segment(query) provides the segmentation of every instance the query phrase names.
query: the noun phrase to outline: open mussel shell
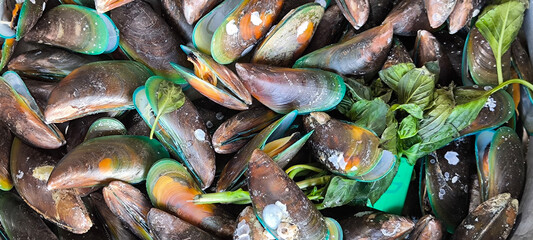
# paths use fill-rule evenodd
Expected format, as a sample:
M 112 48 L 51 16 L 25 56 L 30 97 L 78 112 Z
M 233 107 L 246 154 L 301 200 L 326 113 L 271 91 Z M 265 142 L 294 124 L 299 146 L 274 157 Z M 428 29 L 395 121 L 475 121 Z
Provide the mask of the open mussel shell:
M 112 212 L 106 204 L 104 197 L 101 193 L 91 193 L 89 196 L 89 202 L 92 208 L 95 212 L 99 220 L 104 223 L 107 228 L 107 232 L 113 239 L 128 240 L 132 240 L 137 239 L 125 226 L 120 218 Z
M 152 75 L 151 71 L 141 64 L 133 61 L 102 61 L 87 64 L 73 71 L 59 83 L 59 84 L 52 92 L 48 101 L 48 105 L 45 111 L 45 118 L 47 122 L 63 122 L 82 117 L 88 115 L 103 112 L 133 109 L 133 104 L 132 95 L 136 88 L 143 85 L 148 78 Z
M 432 28 L 437 28 L 441 26 L 448 18 L 454 9 L 456 4 L 457 0 L 424 0 L 424 5 L 426 9 L 429 22 Z
M 39 0 L 27 1 L 23 0 L 21 1 L 3 1 L 0 4 L 1 19 L 0 30 L 0 36 L 3 38 L 16 38 L 17 41 L 23 38 L 26 34 L 37 22 L 43 13 L 46 5 L 47 0 Z
M 488 41 L 483 36 L 476 27 L 471 29 L 466 45 L 466 50 L 465 52 L 467 60 L 467 66 L 463 66 L 463 68 L 467 67 L 474 82 L 475 83 L 481 85 L 498 85 L 498 77 L 495 57 Z M 502 56 L 502 70 L 504 79 L 509 79 L 510 77 L 511 61 L 510 63 L 511 51 L 507 51 Z
M 58 239 L 39 216 L 39 215 L 32 210 L 20 197 L 13 193 L 0 191 L 0 224 L 2 229 L 6 234 L 9 239 L 21 239 L 36 240 L 49 239 L 51 240 Z
M 292 136 L 286 137 L 284 138 L 285 133 L 294 121 L 297 115 L 297 111 L 292 111 L 268 126 L 255 136 L 243 147 L 242 147 L 226 165 L 223 170 L 217 183 L 217 191 L 220 192 L 239 186 L 239 181 L 247 169 L 250 156 L 255 149 L 264 149 L 266 148 L 275 149 L 276 151 L 269 153 L 271 158 L 279 164 L 286 164 L 303 146 L 312 133 L 310 132 L 295 142 L 291 141 Z M 279 146 L 283 144 L 283 148 Z
M 85 137 L 85 141 L 95 138 L 99 137 L 115 135 L 126 135 L 127 131 L 123 123 L 118 120 L 114 118 L 105 117 L 97 120 L 93 122 L 89 128 Z
M 48 151 L 31 147 L 16 138 L 13 142 L 11 153 L 10 170 L 16 175 L 13 175 L 13 182 L 17 191 L 26 203 L 46 219 L 69 231 L 79 234 L 87 232 L 93 225 L 88 213 L 83 202 L 80 197 L 74 189 L 48 190 L 47 185 L 48 178 L 54 167 L 61 158 L 61 155 L 56 152 Z
M 169 157 L 168 153 L 164 147 L 157 141 L 144 136 L 122 136 L 110 136 L 95 138 L 87 141 L 81 144 L 68 153 L 56 166 L 50 175 L 47 185 L 48 189 L 62 189 L 69 188 L 88 187 L 105 184 L 114 180 L 120 180 L 132 183 L 137 183 L 144 180 L 152 164 L 156 161 L 162 158 Z
M 272 65 L 275 66 L 290 67 L 295 60 L 299 58 L 311 40 L 319 24 L 324 13 L 324 8 L 317 3 L 308 3 L 297 8 L 288 13 L 271 31 L 270 33 L 257 48 L 252 58 L 252 63 Z M 278 44 L 282 42 L 283 44 Z
M 214 33 L 231 11 L 237 7 L 241 0 L 225 0 L 210 12 L 200 19 L 195 25 L 192 35 L 192 42 L 194 45 L 194 47 L 206 54 L 211 54 L 211 43 Z
M 395 35 L 406 36 L 415 36 L 418 30 L 426 30 L 430 31 L 431 28 L 426 11 L 423 0 L 402 0 L 394 6 L 386 18 L 382 23 L 391 23 L 393 26 Z
M 468 214 L 469 202 L 469 187 L 471 171 L 475 160 L 474 147 L 474 137 L 466 137 L 454 141 L 444 147 L 429 154 L 425 161 L 423 174 L 425 178 L 420 187 L 421 192 L 420 196 L 423 203 L 429 202 L 430 211 L 436 218 L 440 220 L 449 232 L 453 232 L 454 230 Z
M 215 152 L 222 154 L 229 154 L 237 151 L 259 132 L 264 128 L 279 118 L 279 115 L 274 112 L 263 107 L 257 107 L 237 114 L 225 121 L 215 132 L 212 138 L 212 144 Z
M 192 201 L 196 195 L 204 193 L 202 191 L 184 166 L 172 159 L 162 159 L 154 164 L 150 170 L 146 182 L 146 188 L 152 204 L 157 207 L 170 212 L 182 219 L 194 225 L 219 236 L 228 237 L 232 235 L 235 227 L 232 219 L 221 209 L 213 204 L 205 204 L 195 205 Z
M 203 189 L 208 187 L 213 183 L 215 172 L 215 154 L 212 148 L 210 139 L 206 127 L 197 110 L 190 100 L 185 97 L 184 103 L 181 107 L 174 111 L 161 116 L 159 123 L 161 129 L 160 134 L 162 141 L 166 142 L 171 148 L 171 153 L 181 159 L 194 176 Z M 152 112 L 157 112 L 157 95 L 160 84 L 166 79 L 157 76 L 149 78 L 146 83 L 145 93 Z M 139 104 L 142 104 L 143 99 L 137 92 L 134 97 L 139 98 Z M 152 127 L 151 117 L 147 114 L 140 114 L 148 116 L 145 120 L 149 120 L 148 124 Z
M 151 208 L 147 216 L 148 225 L 156 239 L 174 240 L 189 239 L 194 239 L 213 240 L 218 239 L 210 234 L 179 218 L 156 208 Z
M 409 240 L 439 240 L 443 239 L 445 230 L 441 222 L 431 215 L 426 215 L 419 219 L 416 223 L 413 230 L 409 235 Z
M 156 75 L 162 76 L 168 79 L 177 81 L 181 84 L 186 83 L 181 77 L 169 64 L 169 62 L 179 63 L 181 65 L 188 66 L 185 55 L 179 49 L 180 42 L 172 31 L 169 25 L 165 22 L 163 18 L 156 13 L 148 3 L 141 1 L 134 1 L 111 11 L 110 16 L 117 26 L 120 32 L 120 48 L 124 51 L 134 60 L 142 63 L 149 67 Z
M 56 149 L 65 144 L 65 139 L 61 132 L 52 124 L 49 125 L 45 123 L 44 118 L 37 104 L 22 80 L 15 72 L 8 71 L 4 73 L 0 79 L 0 110 L 0 122 L 2 122 L 18 137 L 36 147 L 47 149 Z
M 216 61 L 222 64 L 228 64 L 233 62 L 246 53 L 268 32 L 281 10 L 284 0 L 243 0 L 224 20 L 214 33 L 211 42 L 211 54 Z
M 392 214 L 375 211 L 366 211 L 357 213 L 355 215 L 339 221 L 340 224 L 344 232 L 344 239 L 348 240 L 363 239 L 404 239 L 411 231 L 415 225 L 411 220 L 405 217 Z
M 150 202 L 142 192 L 129 184 L 119 181 L 114 181 L 109 183 L 109 185 L 103 188 L 102 192 L 105 201 L 110 210 L 124 222 L 132 232 L 142 239 L 154 239 L 154 238 L 151 232 L 148 228 L 147 220 L 147 216 L 152 206 Z
M 9 169 L 10 153 L 11 146 L 13 137 L 9 129 L 1 124 L 0 125 L 0 190 L 7 191 L 11 190 L 13 186 Z
M 359 29 L 365 24 L 369 17 L 370 13 L 370 5 L 369 0 L 336 0 L 337 6 L 339 6 L 344 16 L 352 25 L 355 29 Z
M 8 68 L 9 70 L 14 71 L 23 76 L 40 79 L 58 81 L 65 77 L 75 69 L 91 62 L 99 61 L 99 57 L 75 53 L 58 48 L 53 48 L 45 47 L 47 48 L 33 50 L 20 54 L 9 61 Z
M 293 67 L 302 68 L 318 68 L 326 70 L 330 70 L 345 75 L 361 75 L 373 73 L 380 69 L 385 61 L 390 48 L 392 44 L 393 31 L 392 24 L 386 24 L 367 30 L 344 42 L 328 46 L 308 54 L 297 60 Z
M 245 86 L 256 99 L 275 112 L 284 114 L 296 109 L 300 115 L 315 111 L 327 111 L 333 109 L 342 99 L 346 91 L 346 87 L 342 77 L 333 73 L 316 69 L 298 69 L 273 67 L 265 65 L 261 65 L 242 63 L 236 64 L 237 72 L 241 78 Z
M 298 187 L 287 175 L 267 154 L 257 148 L 251 155 L 248 171 L 248 187 L 254 210 L 257 217 L 263 226 L 267 230 L 278 239 L 327 239 L 329 233 L 324 218 L 312 203 Z
M 372 132 L 364 128 L 337 120 L 322 112 L 314 112 L 304 118 L 304 125 L 307 131 L 315 131 L 310 140 L 310 144 L 313 152 L 318 161 L 325 165 L 331 172 L 362 181 L 374 181 L 380 179 L 390 171 L 396 162 L 396 157 L 388 151 L 379 148 L 379 138 Z
M 58 6 L 45 13 L 30 32 L 25 36 L 25 40 L 29 42 L 34 42 L 66 48 L 73 51 L 86 54 L 95 55 L 112 52 L 118 47 L 119 33 L 115 25 L 107 15 L 99 14 L 94 10 L 89 8 L 75 5 L 66 4 Z
M 497 195 L 479 205 L 476 209 L 467 216 L 456 230 L 452 238 L 453 240 L 466 239 L 471 239 L 475 240 L 482 239 L 507 239 L 514 225 L 516 219 L 518 208 L 518 200 L 512 198 L 509 193 L 502 193 L 504 194 Z
M 203 95 L 215 102 L 225 107 L 236 110 L 246 110 L 252 102 L 252 97 L 237 75 L 225 66 L 218 63 L 209 56 L 200 52 L 195 49 L 182 45 L 181 47 L 187 55 L 189 60 L 194 64 L 194 72 L 188 69 L 174 63 L 171 63 L 172 67 L 181 74 L 182 77 L 195 89 Z M 222 84 L 217 84 L 219 82 Z
M 481 190 L 481 200 L 485 201 L 501 193 L 510 193 L 512 198 L 518 198 L 522 193 L 525 182 L 526 164 L 523 154 L 522 145 L 521 141 L 515 131 L 507 127 L 502 127 L 495 131 L 491 130 L 481 132 L 477 135 L 475 148 L 478 172 Z
M 485 130 L 492 129 L 496 128 L 509 121 L 514 114 L 514 103 L 512 98 L 507 92 L 503 91 L 498 91 L 490 96 L 484 106 L 478 114 L 476 118 L 469 126 L 459 132 L 463 136 L 468 135 L 479 132 Z M 472 88 L 465 87 L 467 88 L 460 88 L 456 89 L 455 94 L 456 96 L 461 95 L 460 91 L 468 94 L 469 91 L 478 92 L 483 92 L 483 90 Z M 489 89 L 488 87 L 484 87 L 485 89 Z

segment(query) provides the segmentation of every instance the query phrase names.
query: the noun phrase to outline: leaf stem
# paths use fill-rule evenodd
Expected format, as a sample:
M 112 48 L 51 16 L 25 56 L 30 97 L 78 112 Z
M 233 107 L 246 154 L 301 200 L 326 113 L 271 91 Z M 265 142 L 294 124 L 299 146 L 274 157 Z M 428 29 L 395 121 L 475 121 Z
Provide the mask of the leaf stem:
M 151 129 L 150 135 L 150 139 L 153 139 L 153 136 L 155 132 L 155 129 L 158 123 L 160 116 L 161 118 L 162 113 L 160 113 L 162 112 L 158 113 L 155 119 Z
M 533 84 L 521 79 L 513 79 L 504 82 L 500 84 L 484 94 L 483 97 L 487 97 L 502 89 L 508 85 L 515 83 L 523 85 L 533 91 Z
M 292 180 L 298 173 L 299 173 L 303 171 L 308 170 L 319 173 L 324 172 L 324 170 L 320 168 L 305 164 L 298 164 L 300 165 L 295 165 L 287 169 L 286 172 Z
M 498 79 L 498 83 L 500 86 L 503 82 L 502 64 L 501 61 L 502 63 L 501 57 L 496 57 L 496 63 Z

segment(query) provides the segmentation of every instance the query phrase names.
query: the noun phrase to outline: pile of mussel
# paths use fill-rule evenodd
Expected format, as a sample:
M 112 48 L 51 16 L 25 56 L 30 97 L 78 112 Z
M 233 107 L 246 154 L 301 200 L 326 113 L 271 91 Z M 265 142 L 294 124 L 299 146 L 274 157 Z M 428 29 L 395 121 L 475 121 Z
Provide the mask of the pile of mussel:
M 115 0 L 0 0 L 0 35 L 3 39 L 0 70 L 0 239 L 233 239 L 238 240 L 437 239 L 533 239 L 533 46 L 533 15 L 529 0 Z

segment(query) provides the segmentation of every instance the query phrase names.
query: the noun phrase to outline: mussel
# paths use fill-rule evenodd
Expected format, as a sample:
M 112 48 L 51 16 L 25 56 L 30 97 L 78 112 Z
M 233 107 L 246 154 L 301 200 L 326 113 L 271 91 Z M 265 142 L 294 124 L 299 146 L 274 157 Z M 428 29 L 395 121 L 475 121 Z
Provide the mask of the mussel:
M 394 30 L 394 34 L 402 36 L 414 36 L 418 30 L 431 30 L 430 23 L 426 11 L 423 0 L 402 0 L 397 3 L 389 13 L 383 23 L 389 23 L 393 25 Z
M 1 23 L 0 26 L 0 37 L 7 39 L 13 38 L 18 41 L 24 37 L 34 26 L 42 15 L 46 5 L 47 0 L 34 0 L 32 1 L 19 0 L 15 1 L 1 1 L 0 6 Z
M 366 239 L 404 239 L 414 227 L 415 225 L 411 220 L 401 216 L 375 211 L 365 211 L 354 214 L 353 216 L 339 221 L 344 233 L 345 240 Z
M 108 234 L 113 238 L 116 239 L 132 240 L 137 239 L 127 228 L 120 219 L 120 218 L 113 213 L 106 204 L 104 197 L 101 193 L 91 193 L 89 196 L 89 201 L 94 212 L 97 218 L 106 225 Z
M 202 193 L 202 191 L 184 166 L 177 162 L 171 159 L 162 159 L 154 164 L 150 170 L 146 182 L 146 188 L 151 201 L 154 206 L 173 213 L 182 219 L 194 225 L 219 236 L 228 237 L 232 235 L 235 227 L 233 221 L 222 209 L 215 205 L 209 204 L 195 205 L 192 201 L 195 196 Z
M 144 180 L 148 171 L 154 162 L 162 158 L 169 157 L 168 153 L 164 147 L 158 142 L 143 136 L 122 136 L 118 135 L 95 138 L 82 143 L 71 151 L 58 163 L 50 174 L 47 185 L 48 189 L 61 189 L 83 187 L 88 187 L 105 184 L 114 180 L 120 180 L 132 183 L 137 183 Z
M 76 52 L 93 55 L 98 55 L 104 53 L 111 53 L 118 47 L 119 35 L 117 28 L 108 16 L 103 14 L 98 14 L 95 10 L 81 6 L 67 4 L 58 6 L 45 13 L 39 20 L 35 26 L 25 37 L 26 41 L 39 43 L 66 48 Z
M 48 105 L 45 111 L 45 118 L 47 122 L 63 122 L 82 117 L 88 115 L 102 112 L 133 109 L 133 101 L 132 96 L 135 89 L 144 84 L 146 80 L 152 75 L 151 71 L 141 64 L 133 61 L 102 61 L 87 64 L 73 71 L 59 83 L 59 84 L 52 92 L 48 101 Z
M 4 124 L 18 137 L 34 146 L 47 149 L 57 149 L 66 143 L 63 135 L 55 125 L 51 124 L 46 124 L 43 116 L 33 97 L 32 97 L 21 78 L 14 72 L 8 71 L 1 76 L 0 81 L 0 121 Z
M 175 240 L 188 239 L 186 238 L 194 239 L 213 240 L 218 239 L 208 233 L 183 220 L 170 214 L 156 208 L 152 208 L 148 213 L 147 217 L 148 225 L 156 239 Z
M 444 229 L 442 223 L 436 219 L 431 215 L 426 215 L 419 219 L 416 223 L 413 230 L 409 235 L 409 240 L 439 240 L 443 239 L 444 235 Z
M 9 191 L 13 187 L 10 173 L 9 168 L 10 151 L 13 137 L 10 131 L 6 126 L 0 125 L 0 190 Z

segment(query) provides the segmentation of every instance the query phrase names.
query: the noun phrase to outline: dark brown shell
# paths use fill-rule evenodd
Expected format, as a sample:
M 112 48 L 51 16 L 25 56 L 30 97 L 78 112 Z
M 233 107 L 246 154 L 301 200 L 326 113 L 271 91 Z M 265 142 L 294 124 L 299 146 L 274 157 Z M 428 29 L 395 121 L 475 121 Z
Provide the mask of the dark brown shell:
M 176 30 L 184 42 L 192 42 L 192 36 L 194 25 L 189 24 L 185 18 L 183 8 L 183 0 L 161 0 L 161 4 L 163 15 L 174 30 Z
M 251 206 L 247 206 L 240 214 L 237 221 L 237 226 L 233 235 L 234 240 L 243 240 L 247 239 L 258 240 L 267 240 L 271 239 L 267 236 L 271 235 L 261 224 L 257 218 Z
M 338 42 L 346 25 L 346 21 L 342 14 L 341 10 L 336 4 L 327 8 L 315 32 L 311 41 L 305 50 L 305 54 L 309 53 L 324 47 L 331 44 Z
M 91 193 L 89 199 L 89 203 L 90 201 L 91 206 L 96 213 L 96 216 L 106 225 L 110 235 L 114 237 L 114 239 L 127 240 L 133 240 L 138 239 L 129 231 L 128 231 L 127 227 L 123 225 L 122 221 L 112 212 L 106 204 L 104 198 L 101 193 Z
M 13 187 L 11 178 L 9 170 L 9 166 L 10 152 L 13 137 L 11 133 L 8 128 L 0 124 L 0 190 L 9 191 Z
M 405 217 L 376 211 L 367 211 L 363 212 L 357 213 L 351 217 L 339 221 L 340 224 L 343 230 L 345 240 L 366 239 L 385 239 L 389 240 L 398 239 L 402 239 L 413 229 L 415 224 L 409 219 Z
M 394 34 L 402 36 L 415 36 L 418 30 L 431 30 L 431 28 L 424 5 L 423 0 L 403 0 L 395 5 L 383 23 L 392 23 L 394 30 Z
M 219 239 L 206 232 L 186 222 L 175 216 L 165 212 L 156 208 L 152 208 L 149 212 L 147 216 L 147 221 L 148 225 L 156 239 L 167 240 L 195 239 L 210 240 Z
M 419 219 L 415 226 L 413 231 L 409 235 L 409 240 L 439 240 L 443 239 L 445 233 L 445 229 L 442 223 L 436 219 L 431 215 L 426 215 Z

